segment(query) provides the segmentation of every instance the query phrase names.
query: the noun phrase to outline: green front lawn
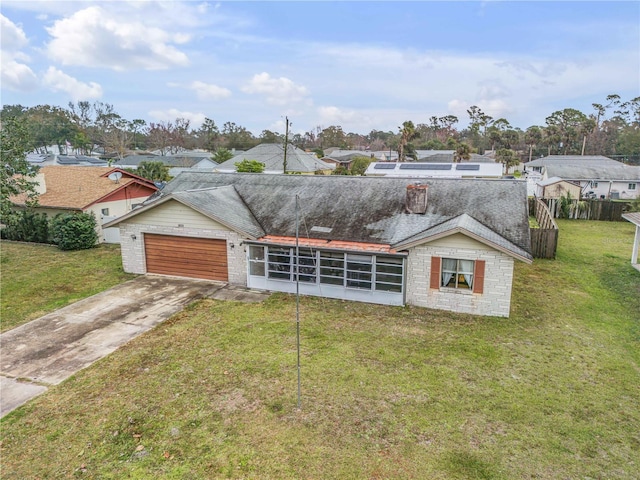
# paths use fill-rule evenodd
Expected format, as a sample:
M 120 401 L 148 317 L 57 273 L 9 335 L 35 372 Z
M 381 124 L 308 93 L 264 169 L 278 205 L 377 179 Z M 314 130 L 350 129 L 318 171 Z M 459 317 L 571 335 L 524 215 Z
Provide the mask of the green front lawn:
M 1 293 L 0 298 L 0 330 L 5 331 L 83 298 L 93 295 L 134 277 L 123 272 L 119 245 L 101 245 L 93 249 L 74 251 L 63 251 L 54 246 L 3 241 L 0 244 Z
M 14 478 L 259 478 L 570 479 L 636 479 L 640 464 L 640 274 L 630 266 L 633 225 L 626 223 L 560 221 L 560 243 L 557 260 L 536 260 L 533 265 L 517 264 L 511 319 L 470 316 L 408 307 L 387 307 L 314 298 L 301 298 L 302 408 L 296 409 L 295 297 L 278 294 L 261 304 L 203 300 L 1 420 L 2 478 Z

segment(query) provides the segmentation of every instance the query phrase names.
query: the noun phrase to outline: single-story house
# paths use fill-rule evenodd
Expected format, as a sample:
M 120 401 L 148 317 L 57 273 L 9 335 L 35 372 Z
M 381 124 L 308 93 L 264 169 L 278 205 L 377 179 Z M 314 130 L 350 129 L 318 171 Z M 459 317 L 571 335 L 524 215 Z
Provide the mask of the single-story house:
M 283 144 L 261 144 L 216 166 L 214 171 L 224 173 L 233 173 L 237 171 L 236 163 L 240 163 L 244 160 L 254 160 L 265 165 L 264 174 L 284 174 L 286 159 L 286 173 L 307 174 L 313 175 L 317 173 L 330 174 L 335 168 L 334 164 L 327 163 L 319 159 L 315 153 L 306 152 L 290 144 L 287 146 L 286 157 Z
M 328 176 L 200 173 L 183 172 L 137 209 L 107 224 L 119 227 L 124 270 L 135 274 L 153 273 L 218 280 L 257 289 L 294 293 L 298 283 L 301 294 L 393 305 L 413 305 L 466 313 L 508 317 L 515 261 L 532 262 L 525 181 L 508 180 L 462 179 L 423 179 Z
M 137 169 L 141 162 L 159 162 L 170 168 L 168 174 L 173 177 L 186 170 L 199 170 L 212 171 L 218 164 L 211 159 L 211 154 L 204 152 L 197 154 L 184 152 L 184 154 L 168 155 L 164 156 L 160 155 L 129 155 L 115 162 L 118 167 L 123 168 Z
M 442 163 L 420 162 L 375 162 L 370 164 L 365 172 L 366 176 L 407 177 L 466 178 L 501 178 L 503 175 L 503 168 L 502 164 L 494 163 Z
M 551 178 L 537 182 L 535 196 L 539 198 L 550 199 L 557 199 L 564 197 L 568 194 L 573 199 L 581 199 L 581 188 L 579 184 L 563 180 L 559 177 L 551 177 Z
M 525 171 L 529 172 L 533 171 L 541 174 L 543 181 L 553 177 L 558 177 L 563 180 L 578 184 L 581 188 L 582 195 L 590 194 L 598 198 L 609 199 L 634 199 L 639 196 L 640 188 L 640 166 L 631 166 L 603 156 L 552 155 L 525 163 Z
M 97 223 L 98 242 L 119 243 L 119 229 L 103 230 L 102 225 L 107 222 L 127 213 L 158 190 L 152 182 L 117 168 L 82 166 L 58 166 L 41 166 L 36 176 L 38 199 L 38 205 L 34 210 L 52 217 L 60 213 L 79 212 L 94 213 Z M 24 208 L 25 196 L 17 196 L 10 199 L 19 208 Z
M 623 218 L 635 225 L 635 233 L 632 253 L 631 262 L 633 267 L 640 271 L 640 263 L 639 259 L 640 245 L 640 212 L 630 212 L 622 215 L 622 219 Z

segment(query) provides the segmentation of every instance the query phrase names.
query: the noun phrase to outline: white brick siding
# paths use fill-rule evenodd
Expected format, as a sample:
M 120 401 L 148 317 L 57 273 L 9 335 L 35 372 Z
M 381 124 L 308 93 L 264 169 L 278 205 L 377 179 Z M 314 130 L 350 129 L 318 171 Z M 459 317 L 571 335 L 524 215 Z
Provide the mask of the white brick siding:
M 500 251 L 485 249 L 466 249 L 437 245 L 423 245 L 411 249 L 407 261 L 406 288 L 406 303 L 412 305 L 471 314 L 508 317 L 510 309 L 514 259 Z M 444 288 L 436 289 L 430 289 L 431 260 L 432 256 L 471 260 L 485 260 L 485 268 L 484 290 L 482 294 L 474 294 L 468 291 L 456 291 Z

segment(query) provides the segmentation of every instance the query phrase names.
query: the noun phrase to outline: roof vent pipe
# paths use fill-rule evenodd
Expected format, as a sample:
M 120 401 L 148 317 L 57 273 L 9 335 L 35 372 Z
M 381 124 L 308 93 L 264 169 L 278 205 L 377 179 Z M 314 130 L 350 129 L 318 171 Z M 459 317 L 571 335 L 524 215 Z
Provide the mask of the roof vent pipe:
M 427 209 L 427 195 L 428 185 L 425 185 L 418 183 L 407 186 L 406 193 L 406 199 L 405 206 L 407 213 L 420 214 L 424 214 Z

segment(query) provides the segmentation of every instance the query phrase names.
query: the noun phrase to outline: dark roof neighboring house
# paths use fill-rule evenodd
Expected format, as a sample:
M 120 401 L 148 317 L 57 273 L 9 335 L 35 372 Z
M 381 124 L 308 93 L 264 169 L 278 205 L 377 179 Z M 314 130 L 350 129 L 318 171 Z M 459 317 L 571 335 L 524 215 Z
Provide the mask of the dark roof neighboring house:
M 335 149 L 329 154 L 325 154 L 326 158 L 328 158 L 339 163 L 350 162 L 353 158 L 360 157 L 372 158 L 374 153 L 360 150 L 351 150 Z
M 405 206 L 409 188 L 416 184 L 415 180 L 404 178 L 201 173 L 183 172 L 166 185 L 164 189 L 145 202 L 144 206 L 118 219 L 118 223 L 169 198 L 185 203 L 219 221 L 258 238 L 263 235 L 295 238 L 296 197 L 305 223 L 300 233 L 301 237 L 323 240 L 358 242 L 387 245 L 391 248 L 406 248 L 425 239 L 432 239 L 458 232 L 462 232 L 515 257 L 527 261 L 532 259 L 531 252 L 525 182 L 510 180 L 450 179 L 424 179 L 419 183 L 427 188 L 427 205 L 425 214 L 407 214 Z
M 159 156 L 151 154 L 134 154 L 132 155 L 128 155 L 121 159 L 115 160 L 112 165 L 127 167 L 137 167 L 140 163 L 145 162 L 156 162 L 161 161 Z
M 128 167 L 138 167 L 143 162 L 159 162 L 168 167 L 175 167 L 192 168 L 204 160 L 205 160 L 213 166 L 215 162 L 211 161 L 211 155 L 205 152 L 197 155 L 191 154 L 187 155 L 181 154 L 161 156 L 163 155 L 129 155 L 113 163 L 119 166 Z
M 434 153 L 429 155 L 423 156 L 418 155 L 418 162 L 439 163 L 454 163 L 454 153 L 444 152 L 446 153 Z M 483 155 L 472 153 L 468 160 L 462 159 L 460 163 L 496 163 L 494 159 L 487 157 Z
M 218 165 L 215 169 L 220 172 L 236 172 L 236 164 L 245 160 L 255 160 L 265 165 L 264 173 L 283 173 L 284 169 L 284 147 L 280 144 L 261 144 Z M 317 171 L 329 171 L 335 168 L 335 165 L 324 162 L 317 158 L 316 154 L 306 152 L 292 145 L 288 145 L 286 163 L 287 161 L 287 172 L 302 173 L 313 173 Z
M 547 177 L 559 177 L 565 180 L 633 180 L 637 181 L 640 180 L 640 166 L 630 166 L 604 156 L 553 155 L 534 160 L 525 164 L 526 169 L 545 169 Z

